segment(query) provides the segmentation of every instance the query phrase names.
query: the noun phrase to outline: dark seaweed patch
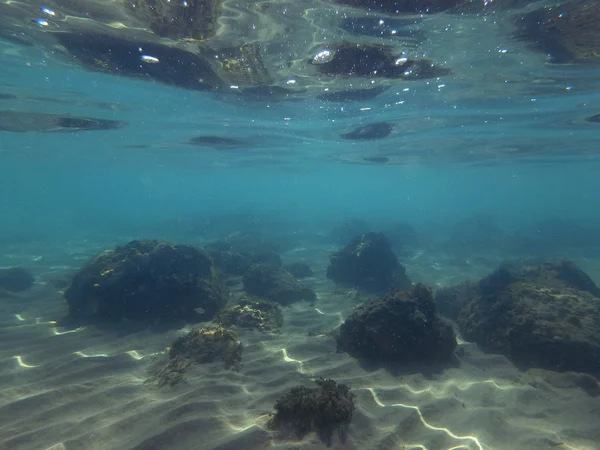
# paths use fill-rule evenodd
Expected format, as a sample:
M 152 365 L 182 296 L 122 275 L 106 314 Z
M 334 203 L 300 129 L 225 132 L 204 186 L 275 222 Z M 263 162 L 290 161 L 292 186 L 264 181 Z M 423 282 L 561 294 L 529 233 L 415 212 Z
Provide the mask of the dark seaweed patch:
M 0 111 L 0 131 L 21 132 L 68 132 L 79 131 L 110 130 L 122 127 L 124 123 L 120 121 L 82 117 L 62 116 L 50 114 L 7 111 Z
M 220 150 L 225 150 L 239 148 L 246 146 L 246 143 L 240 140 L 235 139 L 221 136 L 207 135 L 203 135 L 190 139 L 187 143 L 190 145 L 202 146 L 211 147 Z
M 392 124 L 385 122 L 378 122 L 376 123 L 370 124 L 358 127 L 348 133 L 342 134 L 342 138 L 350 140 L 366 140 L 381 139 L 389 136 L 393 128 Z
M 108 35 L 77 33 L 53 33 L 62 46 L 85 67 L 91 69 L 113 74 L 155 81 L 187 89 L 204 91 L 218 88 L 222 83 L 208 61 L 203 57 L 180 49 L 147 42 L 136 42 Z
M 600 123 L 600 114 L 595 114 L 597 115 L 590 116 L 585 118 L 585 121 L 595 123 Z
M 366 157 L 362 158 L 364 162 L 379 163 L 384 164 L 390 161 L 388 157 L 379 156 L 381 157 Z

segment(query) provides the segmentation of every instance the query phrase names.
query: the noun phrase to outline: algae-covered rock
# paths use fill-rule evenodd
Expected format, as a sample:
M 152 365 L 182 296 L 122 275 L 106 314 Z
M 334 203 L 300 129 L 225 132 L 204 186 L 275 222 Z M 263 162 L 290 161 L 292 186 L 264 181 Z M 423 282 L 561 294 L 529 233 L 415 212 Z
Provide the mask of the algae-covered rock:
M 284 305 L 303 300 L 311 302 L 316 301 L 316 295 L 311 288 L 299 282 L 289 273 L 281 267 L 264 264 L 253 264 L 247 271 L 243 277 L 244 288 L 248 294 L 264 298 L 271 301 Z
M 225 327 L 237 326 L 243 328 L 256 329 L 262 332 L 278 332 L 283 324 L 283 314 L 278 304 L 268 301 L 258 299 L 246 298 L 241 300 L 236 304 L 228 307 L 220 311 L 215 318 L 215 322 Z
M 171 319 L 200 318 L 211 319 L 219 309 L 225 305 L 227 300 L 226 292 L 216 275 L 210 259 L 206 254 L 191 246 L 183 245 L 173 245 L 166 242 L 151 240 L 138 240 L 102 253 L 95 257 L 76 274 L 64 294 L 72 317 L 118 321 L 122 319 Z
M 332 255 L 327 270 L 327 277 L 340 284 L 346 284 L 369 291 L 378 292 L 383 292 L 393 289 L 406 289 L 410 287 L 411 283 L 404 269 L 393 252 L 390 244 L 385 234 L 369 232 L 355 238 L 343 249 Z
M 451 359 L 457 344 L 452 326 L 437 314 L 431 291 L 423 285 L 417 283 L 411 291 L 397 291 L 380 298 L 373 299 L 357 307 L 341 326 L 337 338 L 338 350 L 347 352 L 356 357 L 382 362 L 413 362 L 445 362 Z
M 472 299 L 464 305 L 458 318 L 458 323 L 464 338 L 475 342 L 486 351 L 502 353 L 519 365 L 525 367 L 536 367 L 559 371 L 576 371 L 600 374 L 600 299 L 596 296 L 599 290 L 590 277 L 570 262 L 563 262 L 521 267 L 504 266 L 480 281 Z
M 167 350 L 169 361 L 155 376 L 159 386 L 176 384 L 183 379 L 186 369 L 193 364 L 203 364 L 223 361 L 225 369 L 241 370 L 242 346 L 234 332 L 221 327 L 194 329 L 184 336 L 177 338 Z

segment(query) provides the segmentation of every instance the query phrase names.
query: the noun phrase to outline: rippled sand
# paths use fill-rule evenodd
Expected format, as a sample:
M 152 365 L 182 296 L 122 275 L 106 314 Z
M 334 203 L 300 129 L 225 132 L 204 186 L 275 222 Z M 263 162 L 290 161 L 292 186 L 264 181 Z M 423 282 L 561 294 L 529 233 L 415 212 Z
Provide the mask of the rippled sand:
M 170 389 L 145 382 L 151 371 L 164 361 L 164 350 L 182 330 L 134 330 L 130 323 L 111 329 L 56 323 L 66 314 L 66 305 L 57 289 L 41 281 L 27 293 L 0 298 L 0 448 L 14 450 L 47 449 L 174 449 L 318 449 L 327 447 L 311 434 L 299 442 L 278 442 L 265 426 L 274 403 L 286 390 L 301 383 L 311 387 L 313 378 L 328 377 L 349 385 L 355 392 L 357 408 L 345 445 L 335 438 L 333 449 L 444 449 L 499 450 L 560 448 L 586 450 L 597 448 L 600 436 L 597 425 L 600 413 L 598 400 L 577 386 L 577 377 L 572 374 L 559 375 L 541 371 L 520 372 L 503 356 L 483 354 L 475 345 L 459 340 L 460 366 L 422 370 L 412 367 L 366 367 L 345 354 L 336 353 L 334 340 L 324 334 L 341 323 L 358 301 L 351 293 L 338 290 L 322 276 L 322 268 L 317 262 L 314 278 L 308 280 L 318 292 L 317 305 L 297 304 L 284 310 L 285 324 L 281 335 L 262 335 L 257 332 L 237 331 L 244 346 L 241 372 L 225 370 L 220 363 L 192 367 L 187 374 L 186 381 Z M 427 253 L 405 262 L 410 274 L 424 273 L 431 264 Z M 311 254 L 311 249 L 299 249 L 294 256 Z

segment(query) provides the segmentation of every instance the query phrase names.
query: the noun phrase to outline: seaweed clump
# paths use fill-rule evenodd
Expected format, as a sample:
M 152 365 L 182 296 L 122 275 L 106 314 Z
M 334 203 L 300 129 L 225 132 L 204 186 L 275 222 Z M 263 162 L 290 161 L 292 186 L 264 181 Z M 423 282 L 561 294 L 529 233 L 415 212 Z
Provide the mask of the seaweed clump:
M 320 439 L 325 442 L 330 443 L 333 436 L 333 431 L 337 431 L 339 438 L 344 441 L 355 410 L 355 394 L 351 392 L 349 387 L 343 384 L 337 384 L 334 380 L 328 379 L 314 380 L 319 387 L 311 389 L 303 386 L 294 387 L 274 404 L 276 412 L 269 423 L 269 427 L 284 432 L 293 432 L 300 440 L 309 432 L 315 431 Z
M 178 338 L 167 348 L 169 361 L 156 375 L 159 386 L 174 385 L 183 379 L 186 369 L 194 364 L 212 363 L 220 360 L 224 362 L 225 369 L 232 369 L 238 372 L 241 368 L 242 344 L 238 341 L 235 333 L 222 327 L 214 327 L 203 329 L 194 329 L 184 336 Z
M 65 293 L 71 316 L 91 320 L 104 320 L 117 321 L 128 319 L 172 320 L 190 318 L 198 318 L 198 311 L 202 311 L 202 318 L 210 319 L 226 304 L 227 298 L 226 292 L 216 275 L 211 260 L 206 254 L 191 246 L 183 245 L 173 245 L 166 242 L 153 240 L 137 240 L 98 255 L 75 275 Z
M 226 327 L 231 326 L 237 326 L 239 327 L 258 330 L 262 332 L 278 332 L 283 324 L 283 314 L 280 307 L 275 303 L 268 301 L 257 299 L 246 298 L 239 301 L 239 303 L 222 310 L 216 316 L 215 321 L 219 324 Z

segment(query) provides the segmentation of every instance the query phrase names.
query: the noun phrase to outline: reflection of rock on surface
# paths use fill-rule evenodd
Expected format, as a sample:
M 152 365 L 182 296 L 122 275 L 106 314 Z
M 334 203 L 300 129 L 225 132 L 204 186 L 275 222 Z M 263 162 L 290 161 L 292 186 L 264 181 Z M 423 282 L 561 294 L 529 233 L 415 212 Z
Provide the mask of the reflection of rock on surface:
M 509 268 L 503 267 L 481 280 L 473 296 L 462 309 L 458 322 L 464 337 L 475 342 L 485 350 L 504 354 L 517 364 L 527 367 L 537 367 L 561 371 L 571 370 L 592 373 L 600 373 L 600 300 L 596 295 L 600 292 L 588 275 L 571 263 L 564 262 L 559 264 L 545 264 L 535 267 Z
M 340 284 L 346 284 L 369 291 L 384 292 L 394 288 L 405 289 L 410 287 L 411 283 L 404 269 L 393 252 L 385 234 L 369 232 L 354 239 L 343 249 L 333 254 L 330 259 L 330 263 L 327 269 L 327 277 Z
M 371 300 L 357 307 L 341 326 L 337 337 L 338 349 L 357 357 L 382 362 L 447 362 L 452 358 L 456 345 L 456 339 L 451 325 L 447 323 L 437 314 L 431 291 L 423 285 L 418 284 L 410 291 L 397 291 L 380 298 Z
M 521 39 L 531 41 L 534 46 L 549 54 L 552 61 L 556 63 L 587 63 L 600 64 L 600 28 L 598 24 L 600 20 L 600 3 L 596 1 L 572 1 L 563 5 L 541 8 L 523 16 L 519 15 L 515 17 L 515 23 L 518 27 L 517 37 Z
M 156 35 L 173 39 L 185 38 L 201 40 L 214 35 L 217 19 L 220 14 L 220 0 L 187 0 L 183 1 L 159 0 L 134 0 L 123 2 L 134 16 L 145 20 L 148 24 L 148 28 L 153 31 Z
M 275 403 L 276 413 L 269 423 L 269 427 L 284 433 L 291 432 L 301 439 L 309 432 L 316 431 L 318 437 L 327 444 L 331 443 L 334 431 L 336 431 L 343 443 L 355 409 L 354 400 L 355 396 L 347 385 L 339 384 L 330 379 L 314 380 L 319 387 L 311 389 L 303 386 L 293 388 Z
M 172 245 L 166 242 L 151 240 L 134 241 L 98 255 L 75 275 L 65 294 L 71 316 L 87 319 L 103 319 L 117 321 L 124 318 L 133 319 L 162 319 L 166 320 L 197 317 L 196 309 L 203 308 L 205 318 L 211 318 L 225 304 L 227 297 L 224 289 L 215 274 L 210 258 L 195 248 L 187 245 Z
M 369 11 L 373 10 L 393 14 L 401 13 L 432 14 L 448 10 L 455 7 L 467 4 L 470 0 L 335 0 L 335 2 L 359 8 L 365 9 Z

